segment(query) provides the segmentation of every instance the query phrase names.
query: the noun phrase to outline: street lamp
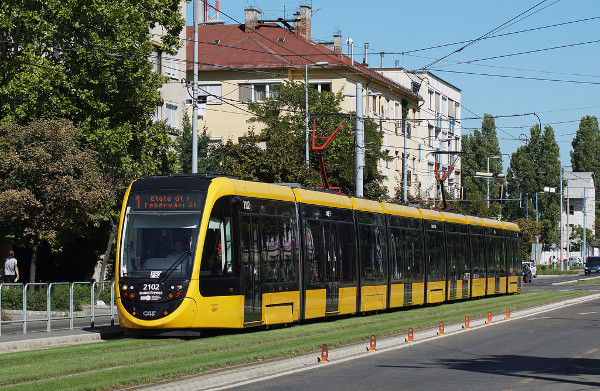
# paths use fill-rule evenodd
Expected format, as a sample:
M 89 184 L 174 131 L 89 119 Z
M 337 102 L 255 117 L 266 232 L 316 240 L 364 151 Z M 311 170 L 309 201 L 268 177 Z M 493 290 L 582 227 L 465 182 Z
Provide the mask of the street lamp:
M 306 149 L 306 168 L 309 169 L 309 124 L 308 101 L 308 67 L 313 66 L 326 66 L 330 64 L 327 62 L 318 62 L 314 63 L 305 65 L 305 127 Z

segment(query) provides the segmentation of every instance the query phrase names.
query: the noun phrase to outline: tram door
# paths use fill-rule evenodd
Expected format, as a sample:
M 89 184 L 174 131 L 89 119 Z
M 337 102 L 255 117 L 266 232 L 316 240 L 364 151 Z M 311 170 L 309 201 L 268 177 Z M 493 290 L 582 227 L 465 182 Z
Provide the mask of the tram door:
M 326 313 L 338 312 L 339 294 L 339 282 L 341 281 L 340 274 L 342 269 L 341 266 L 340 246 L 337 225 L 330 223 L 322 223 L 323 235 L 324 253 L 326 292 Z
M 245 295 L 244 306 L 244 324 L 262 321 L 262 278 L 260 257 L 262 252 L 258 222 L 258 218 L 253 218 L 249 216 L 241 216 L 241 236 L 242 260 L 243 266 L 242 270 L 244 282 L 244 291 Z

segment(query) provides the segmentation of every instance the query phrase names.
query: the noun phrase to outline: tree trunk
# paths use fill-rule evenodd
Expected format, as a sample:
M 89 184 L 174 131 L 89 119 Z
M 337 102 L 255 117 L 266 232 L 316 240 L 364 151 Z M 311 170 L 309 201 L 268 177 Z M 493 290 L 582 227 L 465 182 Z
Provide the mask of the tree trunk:
M 34 242 L 32 250 L 32 254 L 31 257 L 29 282 L 31 283 L 35 283 L 36 279 L 37 256 L 39 246 L 37 242 Z
M 109 237 L 105 251 L 102 258 L 102 265 L 99 280 L 103 282 L 106 278 L 106 269 L 112 248 L 114 240 L 117 234 L 118 228 L 118 224 L 113 221 L 111 225 L 111 229 Z

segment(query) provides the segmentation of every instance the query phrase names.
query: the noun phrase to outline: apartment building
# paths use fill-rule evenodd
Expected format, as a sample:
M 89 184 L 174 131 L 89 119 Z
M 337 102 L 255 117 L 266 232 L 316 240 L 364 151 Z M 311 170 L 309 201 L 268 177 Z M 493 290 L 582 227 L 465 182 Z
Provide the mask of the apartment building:
M 585 227 L 593 232 L 595 229 L 595 197 L 594 172 L 564 172 L 563 177 L 566 184 L 563 188 L 563 211 L 562 220 L 563 240 L 563 248 L 566 248 L 567 238 L 570 237 L 575 227 Z
M 370 68 L 366 59 L 360 62 L 342 53 L 341 35 L 336 35 L 331 46 L 311 41 L 312 8 L 302 5 L 292 20 L 264 21 L 257 9 L 245 9 L 245 23 L 229 25 L 221 24 L 210 24 L 199 26 L 199 89 L 206 102 L 198 125 L 199 129 L 206 128 L 211 137 L 235 142 L 252 128 L 258 133 L 260 124 L 249 124 L 250 113 L 245 109 L 248 101 L 260 102 L 271 94 L 274 86 L 285 81 L 304 83 L 306 78 L 310 87 L 320 91 L 342 92 L 344 96 L 342 107 L 343 112 L 356 112 L 356 86 L 359 82 L 363 87 L 363 116 L 368 117 L 379 123 L 385 135 L 384 147 L 394 158 L 393 162 L 380 162 L 380 168 L 386 177 L 385 183 L 390 197 L 394 195 L 402 177 L 401 166 L 401 153 L 397 146 L 403 145 L 403 136 L 399 121 L 404 104 L 410 118 L 416 118 L 421 98 L 418 93 Z M 188 44 L 187 50 L 188 66 L 188 81 L 193 79 L 193 46 Z M 193 34 L 193 28 L 188 26 L 188 34 Z
M 164 28 L 158 25 L 150 30 L 150 38 L 154 48 L 153 52 L 150 59 L 152 63 L 154 71 L 162 75 L 169 77 L 169 81 L 163 85 L 160 91 L 162 102 L 158 104 L 153 115 L 153 120 L 158 121 L 165 120 L 167 125 L 175 129 L 181 129 L 183 118 L 186 108 L 186 99 L 188 95 L 185 83 L 181 81 L 186 78 L 186 49 L 185 45 L 180 48 L 176 54 L 172 55 L 163 51 L 162 37 L 165 33 Z M 180 11 L 183 18 L 186 19 L 186 1 L 180 2 Z M 187 42 L 186 29 L 182 29 L 179 38 L 182 42 Z

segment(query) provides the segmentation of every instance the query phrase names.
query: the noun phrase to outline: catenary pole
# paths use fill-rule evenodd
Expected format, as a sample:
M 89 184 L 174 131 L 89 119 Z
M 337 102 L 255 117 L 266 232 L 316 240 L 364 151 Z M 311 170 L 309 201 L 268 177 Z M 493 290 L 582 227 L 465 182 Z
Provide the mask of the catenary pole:
M 364 129 L 363 106 L 363 88 L 361 83 L 357 82 L 356 85 L 356 154 L 356 196 L 361 197 L 363 196 L 363 182 L 364 156 Z
M 198 47 L 199 38 L 198 29 L 198 25 L 205 22 L 204 5 L 204 0 L 194 0 L 193 5 L 193 21 L 194 35 L 193 48 L 194 46 L 193 54 L 194 58 L 193 67 L 193 75 L 192 104 L 193 108 L 192 119 L 192 173 L 198 173 L 198 62 L 199 58 Z

